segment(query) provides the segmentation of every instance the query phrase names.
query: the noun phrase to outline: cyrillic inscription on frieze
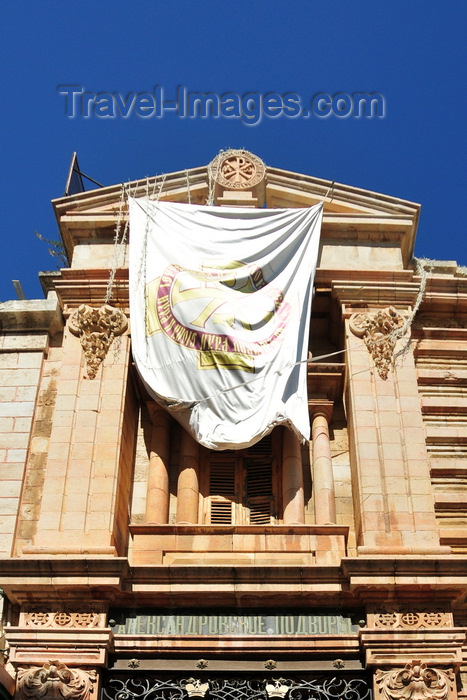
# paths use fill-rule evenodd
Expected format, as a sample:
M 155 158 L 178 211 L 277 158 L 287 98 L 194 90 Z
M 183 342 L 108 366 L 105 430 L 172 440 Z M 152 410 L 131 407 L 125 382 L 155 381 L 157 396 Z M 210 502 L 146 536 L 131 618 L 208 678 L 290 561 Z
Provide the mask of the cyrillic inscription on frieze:
M 346 635 L 358 632 L 359 626 L 351 616 L 335 614 L 279 614 L 275 615 L 259 613 L 255 614 L 211 614 L 207 613 L 177 614 L 142 612 L 133 613 L 129 612 L 117 614 L 115 610 L 115 614 L 109 613 L 109 623 L 114 629 L 114 634 L 144 634 L 166 636 L 203 636 L 207 635 L 234 636 L 276 635 L 299 636 L 324 635 Z

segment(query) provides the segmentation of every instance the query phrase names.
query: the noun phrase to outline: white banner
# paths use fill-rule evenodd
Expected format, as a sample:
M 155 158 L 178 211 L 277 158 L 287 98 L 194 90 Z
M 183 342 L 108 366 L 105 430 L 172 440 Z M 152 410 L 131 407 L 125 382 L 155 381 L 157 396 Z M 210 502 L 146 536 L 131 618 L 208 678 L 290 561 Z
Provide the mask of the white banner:
M 286 424 L 294 430 L 302 441 L 310 438 L 307 399 L 307 359 L 310 313 L 322 215 L 322 204 L 304 209 L 264 209 L 200 206 L 130 198 L 130 301 L 132 348 L 137 368 L 151 395 L 169 410 L 193 435 L 197 441 L 211 449 L 240 449 L 254 444 L 279 424 Z

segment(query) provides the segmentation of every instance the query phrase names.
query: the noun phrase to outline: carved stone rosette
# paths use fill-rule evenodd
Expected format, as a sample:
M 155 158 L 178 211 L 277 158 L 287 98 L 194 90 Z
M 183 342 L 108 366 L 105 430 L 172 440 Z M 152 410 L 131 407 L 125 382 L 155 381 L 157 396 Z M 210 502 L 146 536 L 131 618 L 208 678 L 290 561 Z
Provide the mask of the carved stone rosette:
M 396 332 L 404 325 L 404 317 L 393 307 L 389 307 L 371 314 L 369 313 L 356 313 L 351 316 L 349 323 L 351 331 L 357 336 L 363 338 L 365 344 L 373 359 L 379 376 L 384 380 L 387 380 L 389 369 L 393 361 L 394 348 L 399 337 Z
M 79 669 L 71 669 L 58 661 L 49 661 L 41 667 L 19 668 L 17 682 L 17 695 L 20 700 L 88 700 L 94 691 L 94 684 L 97 679 L 96 671 L 86 671 Z
M 105 358 L 115 337 L 124 333 L 128 326 L 127 318 L 123 312 L 106 304 L 97 309 L 82 303 L 71 315 L 69 321 L 69 327 L 72 333 L 79 337 L 86 361 L 88 378 L 93 379 L 96 375 L 100 365 Z
M 266 169 L 262 160 L 248 151 L 239 149 L 231 149 L 221 153 L 210 163 L 209 167 L 212 179 L 222 187 L 229 190 L 243 190 L 252 188 L 259 184 L 265 177 Z
M 381 697 L 385 700 L 448 700 L 455 697 L 455 677 L 453 671 L 449 669 L 445 670 L 436 669 L 418 661 L 412 661 L 402 669 L 384 670 L 378 669 L 375 674 L 375 684 Z

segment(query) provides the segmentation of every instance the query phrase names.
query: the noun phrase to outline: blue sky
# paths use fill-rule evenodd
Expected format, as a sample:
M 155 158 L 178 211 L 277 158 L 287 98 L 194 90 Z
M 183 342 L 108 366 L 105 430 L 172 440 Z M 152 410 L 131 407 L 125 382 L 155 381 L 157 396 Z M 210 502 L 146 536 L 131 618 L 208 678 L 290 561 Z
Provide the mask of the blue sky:
M 53 239 L 58 235 L 50 199 L 62 196 L 71 153 L 77 150 L 82 170 L 105 185 L 206 164 L 223 148 L 247 148 L 270 165 L 344 183 L 422 203 L 416 255 L 467 262 L 464 216 L 466 177 L 466 143 L 467 3 L 459 0 L 443 3 L 430 0 L 352 0 L 290 0 L 211 2 L 204 0 L 82 0 L 78 3 L 49 0 L 33 1 L 4 1 L 0 8 L 2 32 L 0 78 L 2 140 L 1 197 L 3 208 L 0 301 L 16 298 L 11 279 L 19 279 L 28 298 L 43 297 L 36 275 L 39 270 L 55 269 L 56 263 L 34 231 Z M 383 119 L 264 117 L 255 127 L 235 118 L 182 119 L 170 113 L 159 119 L 138 117 L 134 112 L 128 118 L 66 117 L 65 98 L 57 89 L 59 85 L 79 85 L 92 93 L 152 93 L 156 85 L 163 86 L 167 99 L 174 99 L 179 84 L 193 92 L 236 93 L 296 93 L 305 104 L 317 93 L 377 92 L 384 96 L 386 113 Z

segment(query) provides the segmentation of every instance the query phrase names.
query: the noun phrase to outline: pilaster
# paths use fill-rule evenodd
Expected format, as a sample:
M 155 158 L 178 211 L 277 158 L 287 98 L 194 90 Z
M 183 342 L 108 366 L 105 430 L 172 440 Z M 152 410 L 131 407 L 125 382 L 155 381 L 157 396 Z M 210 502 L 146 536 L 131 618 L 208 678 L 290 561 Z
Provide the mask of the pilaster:
M 22 553 L 27 555 L 69 553 L 115 554 L 124 550 L 127 533 L 127 503 L 133 459 L 133 446 L 137 416 L 132 385 L 128 380 L 130 351 L 129 337 L 125 335 L 114 339 L 126 329 L 126 319 L 120 310 L 104 307 L 95 309 L 83 305 L 67 323 L 63 337 L 62 356 L 56 380 L 56 397 L 43 481 L 41 503 L 36 532 L 30 544 L 23 546 Z
M 379 606 L 370 606 L 367 618 L 367 628 L 361 630 L 359 636 L 367 667 L 373 671 L 374 693 L 383 700 L 401 700 L 405 698 L 416 697 L 421 699 L 453 700 L 457 699 L 456 674 L 462 662 L 462 646 L 465 641 L 465 630 L 453 627 L 453 618 L 448 605 L 441 603 L 437 606 L 431 604 L 415 606 L 412 604 L 402 605 L 389 601 Z
M 404 339 L 398 339 L 393 334 L 402 326 L 404 318 L 395 308 L 369 308 L 346 319 L 346 341 L 348 376 L 349 431 L 351 444 L 354 496 L 360 554 L 407 553 L 447 554 L 451 549 L 440 546 L 435 516 L 425 436 L 412 349 Z M 405 351 L 393 362 L 394 354 L 405 345 Z

